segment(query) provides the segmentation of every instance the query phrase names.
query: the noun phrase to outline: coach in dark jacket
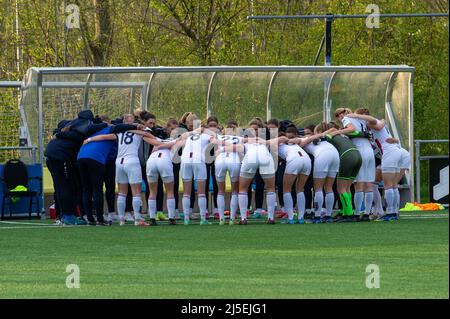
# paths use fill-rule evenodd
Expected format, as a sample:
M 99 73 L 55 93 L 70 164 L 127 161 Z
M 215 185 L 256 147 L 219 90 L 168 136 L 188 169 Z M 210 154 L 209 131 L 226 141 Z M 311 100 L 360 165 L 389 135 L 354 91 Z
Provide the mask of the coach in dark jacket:
M 46 164 L 51 174 L 57 200 L 61 213 L 61 221 L 66 224 L 82 224 L 83 222 L 75 218 L 76 212 L 76 201 L 77 187 L 76 183 L 77 177 L 77 171 L 75 165 L 78 152 L 85 138 L 106 127 L 107 123 L 94 124 L 94 118 L 93 114 L 90 110 L 86 110 L 79 113 L 77 118 L 71 121 L 62 121 L 58 123 L 58 127 L 55 131 L 52 139 L 48 144 L 45 150 Z

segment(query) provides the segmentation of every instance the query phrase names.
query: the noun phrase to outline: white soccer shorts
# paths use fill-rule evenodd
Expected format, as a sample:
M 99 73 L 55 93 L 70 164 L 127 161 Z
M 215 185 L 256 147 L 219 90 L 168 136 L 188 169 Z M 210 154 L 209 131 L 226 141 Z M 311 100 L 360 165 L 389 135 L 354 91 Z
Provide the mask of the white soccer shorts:
M 241 163 L 239 162 L 228 161 L 222 160 L 216 160 L 215 163 L 215 170 L 216 180 L 219 182 L 224 182 L 226 178 L 226 174 L 228 170 L 229 173 L 231 182 L 238 182 L 241 167 Z
M 355 182 L 374 182 L 375 180 L 375 173 L 376 169 L 375 164 L 375 158 L 373 152 L 374 151 L 361 152 L 360 150 L 360 152 L 362 159 L 362 164 L 359 171 L 357 176 L 356 177 Z
M 146 168 L 146 174 L 149 182 L 157 182 L 158 178 L 158 174 L 160 176 L 163 182 L 174 182 L 173 166 L 172 161 L 166 158 L 154 158 L 150 157 L 147 161 Z
M 129 163 L 121 164 L 116 163 L 116 177 L 117 183 L 122 184 L 140 184 L 142 181 L 142 174 L 141 167 L 139 162 L 135 163 Z
M 327 177 L 331 177 L 335 178 L 339 171 L 340 159 L 338 153 L 324 153 L 315 158 L 314 160 L 313 179 L 324 179 Z
M 305 175 L 309 175 L 311 171 L 311 161 L 309 157 L 310 156 L 305 156 L 301 157 L 296 157 L 295 159 L 288 162 L 286 164 L 285 174 L 297 175 L 301 174 Z
M 183 181 L 191 181 L 192 179 L 197 180 L 206 180 L 207 178 L 207 174 L 206 165 L 207 164 L 203 163 L 184 161 L 182 159 L 180 171 L 181 171 L 181 176 Z

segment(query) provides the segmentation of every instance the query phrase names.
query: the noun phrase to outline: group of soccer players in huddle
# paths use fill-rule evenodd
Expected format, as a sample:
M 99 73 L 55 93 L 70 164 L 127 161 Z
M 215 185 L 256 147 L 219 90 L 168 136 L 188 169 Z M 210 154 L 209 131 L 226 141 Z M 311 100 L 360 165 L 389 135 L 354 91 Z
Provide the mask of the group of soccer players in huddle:
M 354 112 L 346 108 L 339 108 L 334 113 L 335 121 L 325 122 L 299 129 L 288 120 L 280 121 L 272 119 L 265 123 L 259 118 L 252 119 L 244 129 L 231 119 L 222 129 L 217 118 L 211 115 L 203 125 L 194 113 L 185 113 L 179 122 L 171 117 L 164 127 L 156 127 L 156 117 L 144 110 L 112 121 L 106 116 L 94 117 L 90 110 L 80 112 L 77 119 L 70 121 L 60 121 L 45 151 L 47 165 L 54 183 L 56 205 L 62 223 L 69 224 L 110 225 L 116 218 L 121 226 L 125 224 L 125 212 L 132 209 L 136 226 L 157 226 L 157 212 L 162 210 L 164 185 L 169 225 L 176 225 L 177 216 L 183 218 L 185 226 L 189 224 L 194 202 L 197 198 L 201 225 L 209 224 L 207 195 L 211 179 L 216 194 L 215 207 L 220 225 L 226 224 L 225 209 L 229 206 L 229 224 L 246 225 L 252 185 L 256 183 L 259 200 L 257 207 L 261 213 L 264 190 L 267 210 L 267 224 L 274 224 L 278 190 L 278 202 L 282 204 L 288 224 L 367 221 L 372 220 L 388 221 L 398 219 L 400 198 L 398 185 L 410 165 L 410 155 L 389 132 L 386 122 L 372 117 L 368 109 L 360 108 Z M 141 216 L 142 204 L 141 193 L 143 180 L 146 186 L 149 223 Z M 231 184 L 231 194 L 228 206 L 225 199 L 227 173 Z M 180 174 L 183 185 L 181 207 L 178 213 L 178 191 Z M 381 180 L 384 185 L 385 211 L 378 187 Z M 332 217 L 332 212 L 338 197 L 340 210 L 337 216 Z M 311 218 L 304 218 L 308 207 L 312 207 Z M 104 215 L 104 196 L 108 207 L 108 213 Z M 77 209 L 87 219 L 76 218 Z M 115 194 L 115 180 L 118 185 L 117 201 Z M 241 217 L 236 221 L 238 210 Z M 127 195 L 131 204 L 127 204 Z

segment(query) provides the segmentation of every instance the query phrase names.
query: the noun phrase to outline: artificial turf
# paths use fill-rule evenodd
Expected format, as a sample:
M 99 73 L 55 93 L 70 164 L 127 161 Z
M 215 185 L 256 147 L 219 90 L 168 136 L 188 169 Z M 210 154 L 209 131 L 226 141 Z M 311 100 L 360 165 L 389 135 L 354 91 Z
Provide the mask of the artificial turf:
M 379 298 L 449 298 L 449 238 L 448 211 L 442 218 L 425 218 L 403 219 L 399 221 L 341 224 L 287 225 L 283 224 L 269 225 L 255 221 L 246 226 L 193 225 L 161 226 L 141 228 L 132 226 L 93 227 L 86 226 L 64 227 L 46 227 L 23 224 L 0 223 L 0 298 Z M 366 267 L 369 263 L 378 265 L 380 272 L 380 289 L 366 289 Z M 80 271 L 80 289 L 66 288 L 67 264 L 78 264 Z

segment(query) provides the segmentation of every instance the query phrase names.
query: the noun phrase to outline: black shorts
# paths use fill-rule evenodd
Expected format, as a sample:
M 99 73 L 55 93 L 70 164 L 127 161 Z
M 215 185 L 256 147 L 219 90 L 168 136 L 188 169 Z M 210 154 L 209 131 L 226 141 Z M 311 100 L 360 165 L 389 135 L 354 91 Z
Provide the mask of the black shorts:
M 345 153 L 340 159 L 340 165 L 337 179 L 349 179 L 354 180 L 358 173 L 362 164 L 362 158 L 358 150 L 350 150 Z

